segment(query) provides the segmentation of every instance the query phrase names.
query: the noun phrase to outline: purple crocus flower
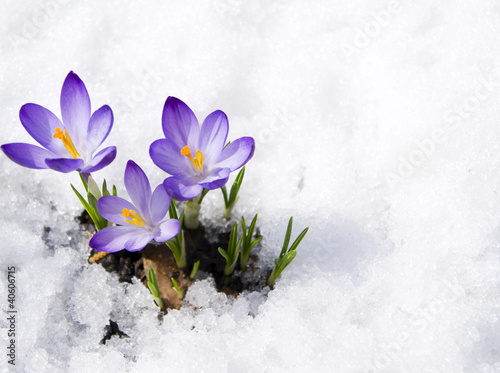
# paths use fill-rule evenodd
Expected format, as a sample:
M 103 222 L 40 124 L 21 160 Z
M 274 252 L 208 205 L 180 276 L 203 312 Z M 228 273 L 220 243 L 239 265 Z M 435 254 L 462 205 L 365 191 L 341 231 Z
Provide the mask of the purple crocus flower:
M 150 155 L 154 163 L 160 168 L 172 176 L 164 180 L 165 188 L 171 197 L 180 201 L 184 201 L 192 199 L 199 195 L 204 188 L 209 190 L 220 188 L 226 184 L 230 173 L 240 168 L 248 162 L 253 155 L 255 147 L 253 137 L 242 137 L 232 142 L 225 147 L 228 131 L 228 121 L 226 115 L 220 110 L 215 111 L 206 117 L 200 129 L 199 122 L 190 108 L 182 101 L 174 97 L 168 97 L 163 110 L 162 123 L 165 138 L 153 142 L 150 147 Z
M 153 239 L 157 242 L 164 242 L 174 237 L 179 233 L 180 227 L 179 221 L 175 219 L 169 219 L 163 220 L 169 209 L 171 200 L 161 183 L 152 193 L 148 178 L 140 167 L 132 161 L 128 161 L 125 172 L 124 179 L 125 186 L 131 199 L 132 203 L 122 198 L 114 196 L 102 196 L 97 203 L 97 207 L 100 214 L 109 221 L 119 225 L 105 228 L 96 233 L 90 241 L 89 246 L 97 250 L 107 252 L 115 252 L 124 249 L 131 251 L 138 251 L 142 249 Z
M 91 106 L 89 96 L 84 83 L 74 72 L 70 72 L 67 76 L 62 87 L 60 102 L 62 118 L 62 122 L 49 110 L 39 105 L 30 103 L 23 105 L 20 111 L 20 119 L 22 124 L 27 131 L 43 148 L 34 145 L 23 143 L 13 143 L 1 145 L 1 149 L 14 162 L 25 167 L 37 169 L 44 169 L 48 168 L 62 172 L 70 172 L 76 170 L 85 175 L 99 170 L 111 163 L 116 155 L 116 147 L 112 146 L 103 149 L 94 155 L 97 149 L 107 137 L 112 127 L 113 121 L 113 113 L 109 106 L 105 105 L 91 115 Z

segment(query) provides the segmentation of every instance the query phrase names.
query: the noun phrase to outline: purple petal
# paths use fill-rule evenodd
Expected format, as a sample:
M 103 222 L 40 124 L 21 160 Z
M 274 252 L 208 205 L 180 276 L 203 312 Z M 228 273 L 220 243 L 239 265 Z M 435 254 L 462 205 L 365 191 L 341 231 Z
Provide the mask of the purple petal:
M 198 148 L 203 154 L 205 163 L 210 164 L 216 161 L 224 146 L 226 141 L 229 127 L 227 117 L 224 112 L 217 110 L 209 115 L 203 122 L 200 133 L 198 143 Z
M 153 238 L 154 237 L 152 233 L 147 231 L 144 231 L 144 233 L 140 235 L 136 235 L 130 238 L 125 245 L 125 249 L 128 251 L 133 252 L 141 250 L 150 242 Z
M 97 207 L 100 214 L 107 220 L 113 223 L 123 225 L 129 225 L 129 223 L 126 223 L 125 219 L 122 214 L 124 208 L 136 211 L 136 207 L 126 200 L 120 197 L 114 196 L 102 196 L 97 202 Z
M 114 226 L 105 228 L 96 233 L 89 242 L 89 246 L 97 250 L 107 252 L 116 252 L 131 247 L 135 248 L 136 247 L 128 242 L 135 243 L 135 238 L 150 235 L 152 239 L 152 234 L 147 232 L 146 230 L 140 227 L 132 226 Z
M 152 195 L 149 181 L 143 170 L 133 161 L 129 160 L 126 167 L 124 179 L 125 186 L 132 202 L 140 211 L 137 211 L 143 218 L 146 222 L 151 224 L 150 205 L 151 197 Z
M 32 168 L 37 169 L 44 169 L 49 168 L 45 162 L 46 159 L 55 156 L 47 150 L 34 145 L 22 143 L 11 143 L 9 144 L 5 144 L 1 146 L 2 151 L 6 154 L 6 156 L 14 162 L 24 167 Z
M 63 84 L 60 101 L 62 118 L 64 125 L 68 132 L 72 137 L 73 142 L 77 148 L 77 150 L 82 148 L 86 139 L 89 124 L 91 109 L 89 96 L 86 88 L 83 82 L 72 70 L 67 76 Z
M 180 231 L 180 224 L 178 220 L 174 219 L 168 219 L 157 226 L 153 233 L 155 241 L 159 243 L 164 242 L 176 236 Z
M 168 212 L 171 201 L 171 199 L 166 192 L 162 183 L 155 188 L 150 203 L 150 208 L 152 223 L 155 224 L 163 219 Z
M 41 145 L 52 152 L 61 156 L 67 154 L 67 152 L 61 140 L 53 137 L 56 128 L 62 128 L 63 126 L 62 122 L 50 111 L 39 105 L 29 103 L 22 106 L 20 110 L 20 119 L 22 124 L 28 133 Z
M 196 149 L 192 149 L 197 146 L 199 133 L 200 130 L 198 121 L 192 110 L 182 101 L 174 97 L 169 96 L 167 99 L 164 106 L 162 117 L 162 127 L 166 138 L 171 140 L 181 148 L 187 145 L 191 148 L 192 151 L 196 152 Z
M 56 171 L 67 173 L 76 170 L 80 168 L 84 165 L 84 161 L 82 159 L 62 158 L 57 158 L 53 159 L 46 159 L 45 161 L 48 167 Z
M 233 171 L 241 167 L 247 163 L 252 157 L 254 153 L 255 147 L 254 139 L 250 137 L 242 137 L 230 143 L 222 152 L 218 161 L 214 166 L 225 168 L 229 168 Z
M 174 199 L 180 201 L 186 201 L 194 198 L 200 194 L 203 189 L 200 185 L 196 184 L 190 184 L 186 179 L 175 177 L 172 177 L 165 179 L 163 184 L 168 195 L 170 195 Z
M 171 175 L 183 175 L 189 173 L 192 166 L 190 160 L 185 156 L 180 153 L 181 149 L 178 145 L 168 138 L 157 140 L 150 145 L 150 156 L 154 163 L 161 169 Z
M 217 189 L 221 187 L 227 183 L 231 170 L 228 168 L 217 168 L 211 172 L 210 176 L 206 177 L 200 185 L 204 188 L 210 190 Z
M 105 148 L 98 152 L 93 158 L 80 172 L 89 173 L 95 172 L 105 167 L 111 163 L 115 159 L 117 150 L 115 146 L 111 146 L 106 148 Z
M 105 105 L 92 114 L 89 124 L 86 138 L 87 140 L 87 151 L 91 154 L 98 148 L 107 137 L 112 128 L 113 122 L 113 113 L 110 107 Z

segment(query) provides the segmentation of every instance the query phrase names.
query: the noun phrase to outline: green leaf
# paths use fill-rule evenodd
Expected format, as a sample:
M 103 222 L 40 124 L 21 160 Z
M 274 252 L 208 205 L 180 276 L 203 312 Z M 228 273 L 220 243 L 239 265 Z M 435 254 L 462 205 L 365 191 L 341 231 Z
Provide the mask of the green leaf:
M 78 198 L 82 204 L 92 220 L 95 226 L 98 231 L 103 228 L 100 218 L 100 215 L 97 215 L 94 208 L 90 205 L 76 189 L 71 183 L 70 185 L 71 187 Z
M 221 255 L 225 258 L 226 262 L 227 263 L 231 262 L 231 259 L 226 251 L 227 250 L 225 250 L 220 247 L 219 246 L 218 250 Z
M 198 260 L 198 261 L 194 263 L 190 276 L 190 279 L 193 279 L 195 276 L 198 270 L 200 264 L 200 260 Z
M 282 249 L 280 255 L 280 257 L 283 257 L 287 251 L 291 235 L 293 222 L 293 217 L 291 217 L 289 221 Z
M 263 236 L 261 235 L 257 237 L 250 245 L 250 247 L 249 252 L 250 252 L 252 248 L 262 240 Z
M 198 198 L 198 204 L 201 204 L 203 199 L 207 195 L 210 190 L 203 188 L 202 192 Z
M 103 196 L 107 196 L 111 194 L 110 193 L 108 189 L 107 188 L 106 180 L 104 178 L 102 186 L 102 194 Z
M 79 175 L 83 185 L 84 185 L 85 191 L 88 192 L 88 187 L 87 183 L 81 173 L 79 173 Z
M 113 196 L 117 196 L 117 190 L 115 185 L 113 185 L 113 190 L 112 194 Z
M 245 167 L 243 167 L 238 174 L 231 188 L 229 200 L 229 205 L 231 205 L 235 201 L 240 188 L 243 180 L 245 171 Z
M 82 196 L 75 188 L 71 183 L 70 185 L 74 192 L 86 210 L 88 211 L 89 207 L 88 203 L 87 202 Z
M 289 250 L 289 252 L 295 250 L 298 246 L 308 231 L 309 227 L 308 227 L 303 230 L 293 243 Z
M 225 185 L 220 188 L 222 192 L 225 204 L 226 209 L 227 208 L 229 203 L 228 199 L 227 190 L 226 186 Z
M 169 207 L 169 215 L 171 219 L 177 219 L 178 221 L 178 217 L 176 208 L 176 204 L 174 199 L 171 199 L 171 203 Z

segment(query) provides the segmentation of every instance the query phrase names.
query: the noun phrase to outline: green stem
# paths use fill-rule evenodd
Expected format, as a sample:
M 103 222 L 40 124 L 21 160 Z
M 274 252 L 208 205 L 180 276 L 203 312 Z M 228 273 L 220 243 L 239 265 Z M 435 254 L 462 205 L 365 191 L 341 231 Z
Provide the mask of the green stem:
M 191 200 L 186 202 L 184 210 L 184 224 L 187 229 L 197 229 L 199 226 L 199 214 L 201 207 L 200 203 L 201 197 L 199 196 Z
M 233 208 L 235 207 L 236 203 L 239 199 L 239 196 L 236 197 L 236 198 L 229 206 L 225 207 L 224 211 L 223 216 L 226 220 L 229 220 L 231 217 Z
M 272 271 L 272 272 L 267 281 L 267 284 L 271 287 L 275 285 L 276 278 L 275 277 L 275 272 L 276 266 L 275 266 Z

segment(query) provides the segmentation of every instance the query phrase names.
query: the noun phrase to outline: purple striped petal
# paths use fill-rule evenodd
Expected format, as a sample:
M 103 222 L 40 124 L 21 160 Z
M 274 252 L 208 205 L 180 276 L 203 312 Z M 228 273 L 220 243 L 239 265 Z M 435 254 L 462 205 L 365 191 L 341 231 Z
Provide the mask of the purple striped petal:
M 125 186 L 132 202 L 140 211 L 137 211 L 147 223 L 151 224 L 152 223 L 150 211 L 151 189 L 149 181 L 143 170 L 133 161 L 129 160 L 126 167 L 124 179 Z
M 178 175 L 183 175 L 190 172 L 191 166 L 190 160 L 185 156 L 180 153 L 181 149 L 178 145 L 168 138 L 154 141 L 150 147 L 150 156 L 153 161 L 159 168 L 173 176 Z
M 89 173 L 95 172 L 105 167 L 111 163 L 115 159 L 117 150 L 115 146 L 111 146 L 106 148 L 105 148 L 98 152 L 93 158 L 80 172 Z
M 210 164 L 216 161 L 225 144 L 228 133 L 228 122 L 226 114 L 219 110 L 217 110 L 206 117 L 202 125 L 198 142 L 198 148 L 203 154 L 205 163 Z
M 22 143 L 12 143 L 8 144 L 1 145 L 2 150 L 10 160 L 24 167 L 36 169 L 44 169 L 49 168 L 45 161 L 47 158 L 54 157 L 54 154 L 53 154 L 47 150 L 34 145 Z
M 63 84 L 60 101 L 62 118 L 64 125 L 68 132 L 72 137 L 73 142 L 77 149 L 82 149 L 87 136 L 87 132 L 90 118 L 91 108 L 89 96 L 86 88 L 83 82 L 72 70 L 67 76 Z
M 171 177 L 164 180 L 163 184 L 168 195 L 169 195 L 174 199 L 180 201 L 186 201 L 194 198 L 198 196 L 202 192 L 203 188 L 197 184 L 193 184 L 189 183 L 186 179 L 175 177 Z
M 113 122 L 113 113 L 110 107 L 105 105 L 99 109 L 92 114 L 89 124 L 86 138 L 87 140 L 87 151 L 91 154 L 98 148 L 107 137 L 112 128 Z
M 136 207 L 126 200 L 120 197 L 114 196 L 102 196 L 97 202 L 97 207 L 100 214 L 107 220 L 113 223 L 123 225 L 130 225 L 125 220 L 122 214 L 124 208 L 131 210 L 137 211 Z
M 147 235 L 151 236 L 150 241 L 153 235 L 140 227 L 132 226 L 114 226 L 105 228 L 96 233 L 89 242 L 89 246 L 97 250 L 107 252 L 116 252 L 131 247 L 136 248 L 132 244 L 136 242 L 135 238 Z
M 62 122 L 49 110 L 39 105 L 29 103 L 22 106 L 19 114 L 21 123 L 29 134 L 41 145 L 52 152 L 61 156 L 67 154 L 67 152 L 61 140 L 53 137 L 56 128 L 63 128 Z
M 166 192 L 162 183 L 155 188 L 150 203 L 150 208 L 152 223 L 155 224 L 163 219 L 168 212 L 171 201 L 171 199 Z
M 210 190 L 217 189 L 221 187 L 227 183 L 231 170 L 228 168 L 217 168 L 211 172 L 210 176 L 206 177 L 200 185 L 204 188 Z
M 228 168 L 233 171 L 241 167 L 247 163 L 252 157 L 254 153 L 255 147 L 254 139 L 250 137 L 242 137 L 232 142 L 224 149 L 220 155 L 218 162 L 213 166 L 224 168 Z
M 200 129 L 198 121 L 192 110 L 182 101 L 174 97 L 169 96 L 167 99 L 164 106 L 162 117 L 162 127 L 166 138 L 171 140 L 181 148 L 187 145 L 190 146 L 191 150 L 197 146 Z
M 178 220 L 174 219 L 168 219 L 157 226 L 153 232 L 154 240 L 159 243 L 164 242 L 176 236 L 180 231 L 180 224 Z
M 144 231 L 141 235 L 132 236 L 125 245 L 125 249 L 128 251 L 133 252 L 141 250 L 150 242 L 153 238 L 154 237 L 152 233 L 145 230 Z
M 61 172 L 66 173 L 76 170 L 80 168 L 84 165 L 84 161 L 82 159 L 62 158 L 56 158 L 54 159 L 46 159 L 45 161 L 48 167 L 53 170 Z

